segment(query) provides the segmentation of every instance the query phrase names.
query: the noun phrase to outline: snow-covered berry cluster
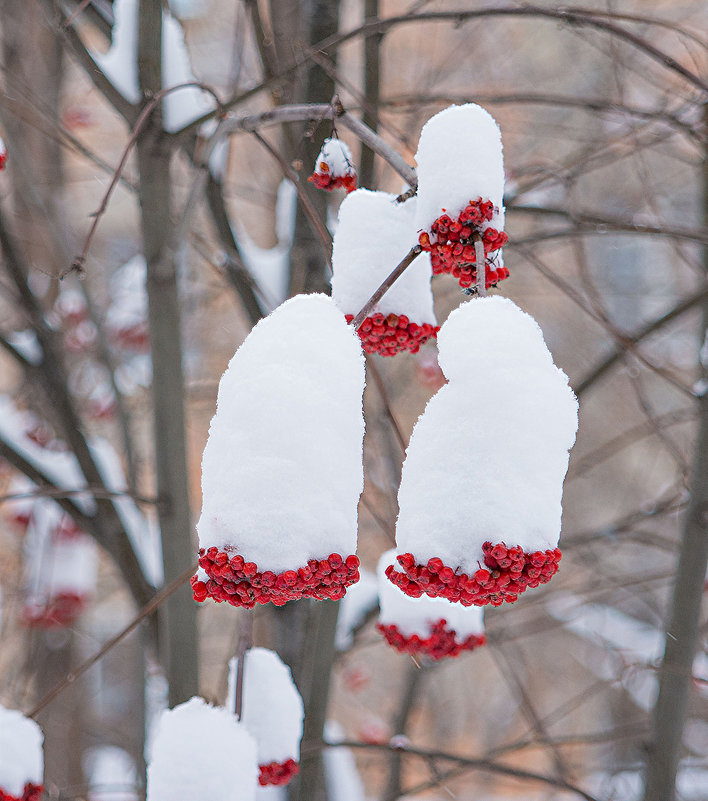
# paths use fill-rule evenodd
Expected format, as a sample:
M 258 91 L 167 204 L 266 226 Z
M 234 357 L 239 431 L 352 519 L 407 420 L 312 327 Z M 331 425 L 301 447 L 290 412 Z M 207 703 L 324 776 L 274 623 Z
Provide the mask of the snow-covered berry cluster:
M 419 243 L 423 249 L 431 254 L 432 271 L 434 275 L 451 274 L 458 279 L 460 286 L 464 288 L 472 287 L 477 281 L 474 235 L 479 234 L 482 239 L 486 262 L 486 288 L 490 288 L 509 276 L 508 268 L 500 265 L 495 267 L 494 260 L 489 256 L 506 244 L 508 240 L 507 234 L 492 227 L 483 228 L 484 224 L 490 222 L 498 212 L 491 201 L 480 199 L 469 202 L 456 219 L 444 213 L 433 222 L 430 232 L 422 232 L 419 236 Z
M 197 574 L 191 580 L 194 599 L 200 602 L 210 597 L 219 602 L 225 601 L 234 606 L 252 608 L 257 604 L 272 603 L 277 606 L 284 605 L 287 601 L 307 598 L 339 600 L 344 596 L 347 587 L 359 580 L 359 558 L 353 554 L 345 557 L 333 552 L 324 560 L 310 559 L 306 566 L 277 573 L 268 570 L 261 572 L 255 562 L 247 562 L 238 554 L 230 555 L 225 551 L 212 547 L 207 549 L 200 549 L 199 566 L 207 573 L 208 579 L 205 583 Z
M 421 346 L 431 338 L 436 336 L 440 327 L 429 323 L 416 324 L 410 321 L 406 315 L 397 315 L 392 313 L 386 316 L 378 312 L 365 318 L 358 330 L 364 351 L 370 354 L 377 353 L 382 356 L 393 356 L 402 351 L 418 352 Z M 346 322 L 351 323 L 354 318 L 353 314 L 346 314 Z
M 277 762 L 273 762 L 269 764 L 259 765 L 259 783 L 261 786 L 272 785 L 287 785 L 293 777 L 299 773 L 299 766 L 297 762 L 291 758 L 282 763 Z
M 18 796 L 15 796 L 5 792 L 0 787 L 0 801 L 41 801 L 42 795 L 44 791 L 43 785 L 38 785 L 27 781 L 23 789 L 22 795 Z
M 86 597 L 76 592 L 61 590 L 41 603 L 28 602 L 23 606 L 22 617 L 23 622 L 27 627 L 46 629 L 72 627 L 84 610 L 86 605 Z
M 396 558 L 403 571 L 397 571 L 392 564 L 386 571 L 387 577 L 405 593 L 413 597 L 420 597 L 425 594 L 431 597 L 442 597 L 466 606 L 500 605 L 504 602 L 514 603 L 528 587 L 534 588 L 549 581 L 557 571 L 562 552 L 557 548 L 528 553 L 518 546 L 509 548 L 503 543 L 494 545 L 486 541 L 483 545 L 484 567 L 479 563 L 479 569 L 472 574 L 460 573 L 436 557 L 429 559 L 426 565 L 419 564 L 411 553 L 403 553 Z
M 465 651 L 470 651 L 485 644 L 487 639 L 484 634 L 471 634 L 465 638 L 459 638 L 454 628 L 449 628 L 446 619 L 442 619 L 430 626 L 430 632 L 428 637 L 422 637 L 417 634 L 407 636 L 401 632 L 395 624 L 387 624 L 378 623 L 377 628 L 391 646 L 403 653 L 425 656 L 433 660 L 437 660 L 448 657 L 456 657 Z
M 3 140 L 0 138 L 0 170 L 4 169 L 7 161 L 8 155 L 6 146 Z
M 347 193 L 354 191 L 357 186 L 357 174 L 354 166 L 352 154 L 348 146 L 337 138 L 327 138 L 316 160 L 314 172 L 307 180 L 312 183 L 319 189 L 330 191 L 340 188 L 346 189 Z

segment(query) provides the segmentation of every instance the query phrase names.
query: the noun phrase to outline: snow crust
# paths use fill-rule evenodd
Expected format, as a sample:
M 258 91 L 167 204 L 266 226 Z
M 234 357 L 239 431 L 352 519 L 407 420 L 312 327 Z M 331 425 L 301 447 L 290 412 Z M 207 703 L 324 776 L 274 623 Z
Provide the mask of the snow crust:
M 567 376 L 554 365 L 537 322 L 507 298 L 491 297 L 469 301 L 453 312 L 438 334 L 439 363 L 449 382 L 429 401 L 412 434 L 402 472 L 396 540 L 399 553 L 411 552 L 422 564 L 435 555 L 451 568 L 475 573 L 484 541 L 522 547 L 526 552 L 556 547 L 560 535 L 562 486 L 577 428 L 577 401 L 568 384 Z
M 503 194 L 504 190 L 504 174 L 501 133 L 495 120 L 486 110 L 475 104 L 452 105 L 432 117 L 422 128 L 416 155 L 418 184 L 417 228 L 427 231 L 444 209 L 452 218 L 456 217 L 471 200 L 483 199 L 492 201 L 499 211 L 483 228 L 492 227 L 501 231 L 504 226 Z
M 147 773 L 147 801 L 168 801 L 207 798 L 223 801 L 254 801 L 258 776 L 256 745 L 252 737 L 230 712 L 222 708 L 209 706 L 202 698 L 194 697 L 189 701 L 163 713 L 158 723 Z
M 324 558 L 335 551 L 345 557 L 356 550 L 358 500 L 363 487 L 362 447 L 364 428 L 362 397 L 364 385 L 364 361 L 358 338 L 330 298 L 323 295 L 300 295 L 283 304 L 255 327 L 231 360 L 220 382 L 217 403 L 202 461 L 203 506 L 197 527 L 201 548 L 228 547 L 257 564 L 260 570 L 279 572 L 305 565 L 310 558 Z
M 354 166 L 354 160 L 350 149 L 346 143 L 337 138 L 329 138 L 325 139 L 321 150 L 316 160 L 314 172 L 329 174 L 332 178 L 343 177 L 356 174 L 356 170 Z M 321 167 L 322 163 L 326 164 L 328 169 L 324 171 Z
M 347 593 L 341 601 L 337 621 L 335 637 L 335 646 L 337 650 L 345 650 L 353 644 L 353 631 L 363 622 L 370 611 L 375 610 L 378 605 L 378 584 L 376 575 L 366 570 L 360 568 L 360 580 L 348 589 Z
M 29 782 L 39 785 L 43 784 L 43 733 L 38 725 L 18 711 L 0 706 L 0 790 L 10 795 L 21 798 L 25 784 Z
M 136 104 L 142 100 L 139 85 L 137 58 L 138 36 L 138 0 L 115 0 L 113 7 L 115 22 L 113 27 L 112 46 L 106 54 L 93 53 L 93 58 L 116 89 L 130 102 Z M 191 68 L 183 31 L 177 20 L 168 13 L 163 11 L 162 34 L 162 73 L 163 89 L 195 81 Z M 163 101 L 163 123 L 166 131 L 174 132 L 214 109 L 214 102 L 211 97 L 196 87 L 188 87 L 168 94 Z
M 275 652 L 264 648 L 251 648 L 246 652 L 242 712 L 243 725 L 256 741 L 259 765 L 267 765 L 273 762 L 283 763 L 290 759 L 299 762 L 304 716 L 304 707 L 302 699 L 293 681 L 290 668 L 284 664 Z M 235 708 L 235 693 L 238 659 L 233 657 L 229 663 L 228 695 L 226 705 L 228 711 Z
M 386 567 L 393 564 L 398 570 L 398 565 L 395 559 L 396 551 L 392 548 L 380 557 L 377 567 L 380 612 L 378 622 L 383 625 L 395 625 L 403 636 L 410 637 L 415 634 L 424 639 L 429 636 L 433 625 L 444 619 L 448 629 L 454 629 L 457 640 L 465 640 L 471 635 L 484 635 L 483 607 L 472 606 L 466 607 L 449 601 L 445 598 L 432 598 L 424 595 L 419 598 L 412 598 L 403 592 L 385 576 Z
M 359 189 L 347 195 L 340 207 L 338 224 L 333 242 L 333 262 L 332 297 L 345 313 L 357 314 L 384 280 L 417 242 L 416 205 L 415 197 L 401 204 L 395 202 L 396 195 Z M 432 272 L 429 254 L 422 252 L 388 291 L 375 309 L 383 314 L 404 314 L 417 325 L 425 322 L 435 324 L 432 293 L 430 283 Z

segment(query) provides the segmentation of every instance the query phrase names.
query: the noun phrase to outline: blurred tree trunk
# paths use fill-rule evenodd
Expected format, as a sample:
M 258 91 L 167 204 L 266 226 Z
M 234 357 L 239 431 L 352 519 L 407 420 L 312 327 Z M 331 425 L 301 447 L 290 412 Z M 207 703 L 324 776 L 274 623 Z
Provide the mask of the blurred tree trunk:
M 169 245 L 171 229 L 171 143 L 162 131 L 162 119 L 159 107 L 150 117 L 138 139 L 141 217 L 147 273 L 150 334 L 152 347 L 155 468 L 159 498 L 158 511 L 161 534 L 165 583 L 169 583 L 187 569 L 196 559 L 192 543 L 185 433 L 185 413 L 181 326 L 176 264 L 176 258 Z M 170 707 L 183 702 L 198 693 L 198 658 L 196 608 L 189 583 L 185 583 L 161 608 L 161 658 L 168 677 Z M 141 0 L 139 18 L 139 46 L 138 57 L 140 84 L 144 97 L 154 96 L 161 89 L 162 7 L 160 0 Z
M 645 801 L 671 801 L 675 796 L 675 788 L 682 747 L 682 738 L 692 681 L 692 670 L 699 637 L 699 625 L 708 561 L 708 393 L 704 392 L 696 399 L 699 406 L 699 427 L 690 500 L 685 519 L 669 623 L 666 632 L 665 651 L 661 667 L 659 692 L 654 711 L 653 736 L 648 755 L 645 794 Z M 704 150 L 702 166 L 703 222 L 708 228 L 708 144 Z M 702 324 L 698 346 L 704 348 L 708 337 L 708 303 L 704 302 Z M 701 351 L 702 382 L 708 381 L 708 362 Z M 703 247 L 703 266 L 708 276 L 708 248 Z M 708 105 L 704 105 L 705 122 L 708 126 Z

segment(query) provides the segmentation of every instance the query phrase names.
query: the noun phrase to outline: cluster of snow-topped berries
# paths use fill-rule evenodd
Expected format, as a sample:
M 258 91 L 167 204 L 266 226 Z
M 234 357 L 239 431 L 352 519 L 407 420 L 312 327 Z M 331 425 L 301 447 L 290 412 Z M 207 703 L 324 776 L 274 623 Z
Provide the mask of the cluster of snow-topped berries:
M 428 637 L 421 637 L 416 634 L 409 636 L 404 635 L 395 624 L 377 624 L 377 628 L 391 646 L 403 653 L 423 655 L 433 660 L 437 660 L 448 657 L 456 657 L 465 651 L 470 651 L 485 644 L 487 639 L 484 634 L 478 635 L 472 634 L 464 639 L 459 639 L 455 630 L 448 627 L 446 619 L 442 619 L 430 626 L 430 633 Z
M 199 565 L 209 577 L 205 583 L 197 574 L 191 578 L 194 600 L 201 602 L 210 597 L 219 602 L 225 601 L 234 606 L 252 608 L 257 604 L 273 603 L 278 606 L 284 605 L 287 601 L 307 598 L 339 600 L 345 595 L 346 588 L 359 580 L 359 558 L 353 554 L 343 558 L 340 554 L 332 553 L 324 560 L 310 559 L 306 566 L 281 572 L 266 571 L 260 572 L 255 562 L 246 562 L 238 553 L 231 556 L 225 551 L 213 547 L 200 550 Z
M 330 191 L 340 188 L 344 189 L 349 193 L 355 190 L 357 186 L 357 174 L 353 162 L 353 158 L 350 150 L 346 144 L 337 138 L 327 138 L 316 160 L 314 172 L 307 180 L 312 183 L 319 189 Z
M 484 564 L 472 575 L 457 572 L 437 557 L 431 558 L 425 566 L 416 563 L 415 557 L 409 553 L 398 555 L 397 560 L 404 572 L 398 572 L 392 564 L 386 571 L 386 576 L 404 592 L 412 597 L 421 597 L 424 593 L 431 597 L 443 597 L 466 606 L 500 605 L 504 602 L 514 603 L 528 587 L 534 588 L 549 581 L 557 571 L 562 552 L 557 548 L 527 553 L 519 546 L 509 548 L 504 544 L 485 542 L 483 546 Z
M 27 782 L 24 787 L 23 792 L 21 796 L 14 796 L 5 792 L 0 787 L 0 801 L 41 801 L 42 795 L 44 790 L 43 785 L 34 784 L 30 782 Z
M 380 313 L 366 317 L 357 332 L 362 342 L 363 349 L 367 353 L 377 353 L 383 356 L 393 356 L 402 351 L 418 352 L 421 346 L 431 338 L 436 336 L 440 327 L 427 323 L 418 324 L 411 322 L 406 315 L 389 314 L 387 317 Z M 351 323 L 354 318 L 353 314 L 346 314 L 346 322 Z
M 482 226 L 493 219 L 496 211 L 492 201 L 480 199 L 470 202 L 456 219 L 444 213 L 432 224 L 430 232 L 422 232 L 419 236 L 419 243 L 424 250 L 431 253 L 432 274 L 451 274 L 458 279 L 460 286 L 464 288 L 472 287 L 477 281 L 474 235 L 479 234 L 482 239 L 486 262 L 486 288 L 492 287 L 509 276 L 509 270 L 503 266 L 494 266 L 488 255 L 504 246 L 508 240 L 507 234 L 492 227 L 482 230 Z
M 35 603 L 29 602 L 24 605 L 22 613 L 23 623 L 29 627 L 46 629 L 57 628 L 65 628 L 73 625 L 84 611 L 87 599 L 81 593 L 62 590 L 42 603 Z
M 299 764 L 291 758 L 283 762 L 275 762 L 265 765 L 259 765 L 259 783 L 261 786 L 272 785 L 287 785 L 293 777 L 299 773 Z

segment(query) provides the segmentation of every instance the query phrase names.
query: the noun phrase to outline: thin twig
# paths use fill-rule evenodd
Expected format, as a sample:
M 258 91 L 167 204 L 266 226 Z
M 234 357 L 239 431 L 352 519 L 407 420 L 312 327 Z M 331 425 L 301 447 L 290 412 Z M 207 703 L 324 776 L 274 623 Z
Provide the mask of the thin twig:
M 237 651 L 237 669 L 235 689 L 235 702 L 234 711 L 237 718 L 241 721 L 243 714 L 244 700 L 243 695 L 246 664 L 246 655 L 252 644 L 253 616 L 250 611 L 245 611 L 241 620 L 239 637 Z
M 99 223 L 106 210 L 111 196 L 119 180 L 128 158 L 141 132 L 153 111 L 168 94 L 181 89 L 193 87 L 199 88 L 211 95 L 215 100 L 219 109 L 221 104 L 218 96 L 211 87 L 196 81 L 192 81 L 176 85 L 162 90 L 154 95 L 148 102 L 140 113 L 134 125 L 120 161 L 114 173 L 98 209 L 91 215 L 94 219 L 86 238 L 80 256 L 76 257 L 69 268 L 59 276 L 60 280 L 64 278 L 72 272 L 76 272 L 80 277 L 83 273 L 89 249 Z
M 354 318 L 351 323 L 357 332 L 364 321 L 384 295 L 402 275 L 408 267 L 422 251 L 422 247 L 419 244 L 414 246 L 383 282 L 373 294 L 360 311 Z
M 90 4 L 93 0 L 82 0 L 78 7 L 73 11 L 67 19 L 63 22 L 62 27 L 66 29 L 72 25 L 74 21 Z
M 474 232 L 473 237 L 475 251 L 476 273 L 476 289 L 479 297 L 485 297 L 487 293 L 486 288 L 486 261 L 483 241 L 481 236 L 478 232 Z
M 65 689 L 72 684 L 84 673 L 100 660 L 129 634 L 164 601 L 172 595 L 193 575 L 197 568 L 196 564 L 191 566 L 173 580 L 170 584 L 158 591 L 150 601 L 142 608 L 134 619 L 117 634 L 106 642 L 95 654 L 69 673 L 27 713 L 27 717 L 33 718 L 58 696 Z
M 294 186 L 303 209 L 314 232 L 322 245 L 327 263 L 331 271 L 332 247 L 332 239 L 331 235 L 319 216 L 307 193 L 304 189 L 297 174 L 278 151 L 264 138 L 255 130 L 251 133 L 279 164 L 283 173 Z
M 407 444 L 392 410 L 387 390 L 380 372 L 373 359 L 367 354 L 365 358 L 368 369 L 373 379 L 383 403 L 385 411 L 402 452 L 405 455 Z

